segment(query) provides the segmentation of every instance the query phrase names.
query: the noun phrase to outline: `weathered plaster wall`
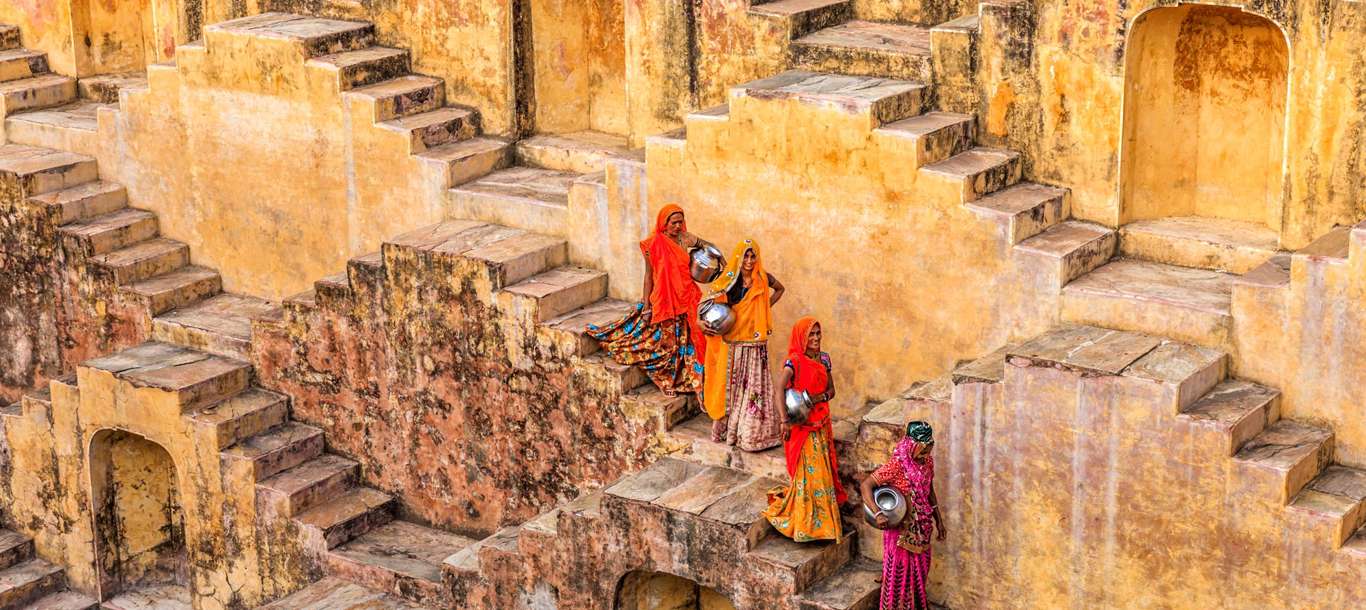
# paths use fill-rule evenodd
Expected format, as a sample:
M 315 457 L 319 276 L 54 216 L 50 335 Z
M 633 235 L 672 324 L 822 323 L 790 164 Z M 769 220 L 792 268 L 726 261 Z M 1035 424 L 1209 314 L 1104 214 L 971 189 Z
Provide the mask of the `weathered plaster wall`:
M 0 242 L 0 346 L 0 403 L 9 404 L 18 400 L 22 393 L 63 370 L 61 350 L 57 341 L 58 318 L 57 243 L 55 225 L 44 215 L 35 212 L 26 201 L 33 188 L 32 182 L 10 171 L 1 171 L 0 176 L 0 228 L 4 237 Z
M 1284 36 L 1269 20 L 1231 8 L 1187 5 L 1150 11 L 1136 20 L 1127 52 L 1123 162 L 1123 220 L 1136 220 L 1182 215 L 1234 219 L 1279 228 L 1281 211 L 1286 85 L 1289 58 Z
M 92 437 L 89 453 L 89 470 L 95 519 L 95 531 L 101 591 L 107 594 L 130 590 L 141 584 L 176 582 L 187 584 L 176 575 L 188 576 L 185 553 L 184 524 L 175 463 L 165 449 L 143 438 L 120 431 L 104 430 Z
M 1056 366 L 1053 362 L 1006 364 L 996 380 L 964 379 L 909 402 L 905 415 L 886 427 L 887 434 L 912 417 L 928 418 L 936 428 L 936 484 L 950 537 L 936 546 L 930 589 L 935 600 L 951 608 L 1173 607 L 1188 608 L 1344 608 L 1361 606 L 1366 593 L 1358 576 L 1366 563 L 1363 555 L 1335 548 L 1328 518 L 1286 507 L 1285 482 L 1272 471 L 1239 465 L 1230 454 L 1230 434 L 1209 421 L 1177 414 L 1179 395 L 1202 382 L 1180 381 L 1210 363 L 1208 353 L 1160 349 L 1120 376 Z M 886 461 L 890 443 L 878 455 L 869 450 L 864 468 Z
M 367 483 L 401 497 L 403 511 L 419 520 L 457 531 L 486 536 L 501 526 L 520 523 L 575 495 L 581 487 L 601 485 L 647 462 L 658 449 L 659 414 L 642 409 L 627 395 L 620 367 L 606 367 L 572 355 L 580 338 L 575 334 L 566 345 L 543 335 L 532 315 L 502 292 L 502 268 L 464 255 L 457 229 L 476 229 L 481 224 L 455 222 L 401 236 L 384 245 L 381 257 L 353 260 L 346 278 L 321 282 L 314 297 L 287 301 L 283 318 L 254 325 L 253 359 L 261 384 L 292 396 L 293 418 L 324 428 L 330 449 L 361 462 Z
M 983 91 L 984 139 L 1027 152 L 1035 177 L 1073 187 L 1075 215 L 1114 226 L 1122 221 L 1120 155 L 1129 36 L 1135 20 L 1145 11 L 1170 4 L 1162 2 L 1112 4 L 1049 1 L 1034 6 L 983 4 L 980 81 Z M 1303 246 L 1335 225 L 1359 221 L 1366 182 L 1366 157 L 1360 154 L 1366 123 L 1366 61 L 1358 37 L 1366 20 L 1366 7 L 1357 2 L 1226 3 L 1269 18 L 1289 38 L 1289 87 L 1282 246 L 1294 249 Z M 1175 153 L 1184 141 L 1176 136 L 1170 146 Z
M 40 556 L 66 567 L 70 586 L 93 595 L 102 590 L 96 562 L 96 547 L 111 540 L 97 536 L 96 523 L 111 516 L 92 513 L 91 479 L 100 469 L 91 470 L 92 460 L 110 454 L 92 449 L 92 442 L 112 430 L 127 431 L 163 448 L 174 464 L 174 476 L 184 517 L 186 551 L 198 608 L 210 609 L 252 607 L 263 599 L 297 587 L 304 574 L 301 570 L 273 569 L 282 558 L 298 554 L 297 549 L 270 546 L 271 556 L 265 555 L 268 541 L 273 542 L 269 528 L 256 528 L 255 478 L 240 467 L 224 467 L 220 454 L 219 433 L 214 426 L 198 426 L 191 418 L 180 415 L 186 409 L 177 393 L 120 379 L 111 371 L 81 367 L 76 378 L 52 383 L 51 391 L 25 397 L 20 411 L 5 413 L 5 431 L 11 451 L 12 468 L 8 486 L 13 499 L 7 514 L 22 532 L 33 537 Z
M 482 113 L 484 130 L 492 134 L 511 135 L 516 129 L 516 105 L 517 67 L 514 62 L 514 1 L 489 2 L 484 0 L 397 0 L 382 2 L 356 2 L 348 0 L 246 0 L 246 13 L 286 12 L 372 22 L 377 26 L 380 44 L 411 50 L 415 72 L 444 78 L 449 101 L 474 107 Z
M 408 135 L 375 126 L 373 106 L 340 92 L 335 73 L 307 63 L 301 47 L 293 43 L 211 28 L 204 46 L 181 46 L 174 66 L 154 68 L 149 75 L 151 88 L 131 94 L 118 112 L 101 117 L 99 158 L 102 173 L 127 187 L 135 206 L 158 213 L 162 235 L 193 244 L 195 263 L 219 268 L 225 289 L 277 300 L 309 287 L 314 280 L 342 269 L 349 257 L 376 249 L 381 239 L 439 219 L 447 179 L 445 168 L 427 165 L 410 155 Z
M 0 6 L 0 23 L 18 26 L 21 31 L 22 42 L 26 47 L 47 52 L 50 68 L 56 73 L 72 75 L 77 73 L 77 54 L 73 27 L 72 2 L 56 2 L 45 0 L 24 0 L 15 2 L 7 2 Z
M 1335 430 L 1338 461 L 1360 467 L 1366 466 L 1366 425 L 1359 408 L 1366 400 L 1366 323 L 1366 227 L 1351 231 L 1351 256 L 1344 258 L 1295 253 L 1284 274 L 1254 276 L 1235 286 L 1233 305 L 1239 372 L 1246 377 L 1279 388 L 1283 393 L 1282 411 L 1288 416 L 1320 423 Z

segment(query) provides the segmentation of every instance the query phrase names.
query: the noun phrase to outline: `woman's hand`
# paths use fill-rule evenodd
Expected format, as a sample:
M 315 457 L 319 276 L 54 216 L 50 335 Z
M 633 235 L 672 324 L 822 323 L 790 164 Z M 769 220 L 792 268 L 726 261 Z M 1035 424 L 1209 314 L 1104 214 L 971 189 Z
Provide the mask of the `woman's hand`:
M 936 523 L 937 535 L 937 541 L 945 541 L 947 533 L 945 528 L 942 522 Z

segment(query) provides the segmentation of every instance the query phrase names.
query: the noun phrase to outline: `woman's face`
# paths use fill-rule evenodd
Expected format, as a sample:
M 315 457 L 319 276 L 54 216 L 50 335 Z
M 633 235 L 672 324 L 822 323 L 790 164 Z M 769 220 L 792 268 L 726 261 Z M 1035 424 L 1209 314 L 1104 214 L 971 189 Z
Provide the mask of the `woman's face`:
M 682 233 L 685 221 L 683 212 L 675 212 L 668 217 L 665 224 L 665 234 L 672 238 L 676 238 Z
M 757 261 L 757 257 L 752 249 L 745 251 L 742 262 L 742 269 L 747 275 L 753 271 Z
M 922 459 L 931 452 L 933 446 L 933 442 L 927 443 L 916 442 L 912 452 L 912 457 L 915 459 Z
M 820 325 L 813 325 L 808 335 L 807 344 L 807 351 L 812 352 L 819 352 L 821 348 L 822 333 Z

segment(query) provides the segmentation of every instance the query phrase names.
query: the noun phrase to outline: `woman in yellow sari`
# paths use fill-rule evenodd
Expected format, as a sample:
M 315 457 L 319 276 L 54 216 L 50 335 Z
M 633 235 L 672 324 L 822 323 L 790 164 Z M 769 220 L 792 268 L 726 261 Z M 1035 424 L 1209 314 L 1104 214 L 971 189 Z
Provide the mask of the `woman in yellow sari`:
M 774 404 L 767 343 L 772 333 L 770 307 L 779 301 L 784 291 L 782 284 L 764 269 L 758 244 L 748 238 L 736 245 L 725 272 L 710 285 L 712 296 L 716 302 L 729 304 L 735 314 L 736 324 L 724 335 L 708 334 L 706 340 L 703 403 L 708 414 L 713 420 L 712 440 L 737 446 L 744 451 L 760 451 L 777 446 L 781 441 L 782 415 Z

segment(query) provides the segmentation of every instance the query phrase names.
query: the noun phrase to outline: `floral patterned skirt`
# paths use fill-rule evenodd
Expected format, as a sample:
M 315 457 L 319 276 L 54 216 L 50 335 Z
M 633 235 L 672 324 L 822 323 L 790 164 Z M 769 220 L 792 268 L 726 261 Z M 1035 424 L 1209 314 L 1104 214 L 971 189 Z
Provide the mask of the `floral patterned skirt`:
M 703 367 L 697 360 L 696 350 L 691 341 L 690 329 L 683 315 L 653 325 L 642 314 L 643 306 L 638 303 L 625 317 L 604 327 L 589 325 L 586 330 L 587 334 L 598 341 L 611 358 L 619 364 L 640 366 L 659 389 L 667 395 L 673 396 L 679 393 L 694 393 L 701 390 Z
M 715 421 L 713 427 L 713 440 L 736 446 L 745 451 L 754 452 L 765 450 L 781 444 L 781 417 L 773 403 L 774 399 L 767 347 L 764 343 L 729 344 L 729 353 L 726 392 L 727 416 Z
M 839 540 L 842 536 L 841 518 L 829 455 L 833 448 L 825 430 L 821 429 L 810 433 L 803 447 L 795 476 L 788 486 L 775 488 L 767 493 L 770 504 L 763 514 L 775 529 L 797 542 L 820 540 Z

